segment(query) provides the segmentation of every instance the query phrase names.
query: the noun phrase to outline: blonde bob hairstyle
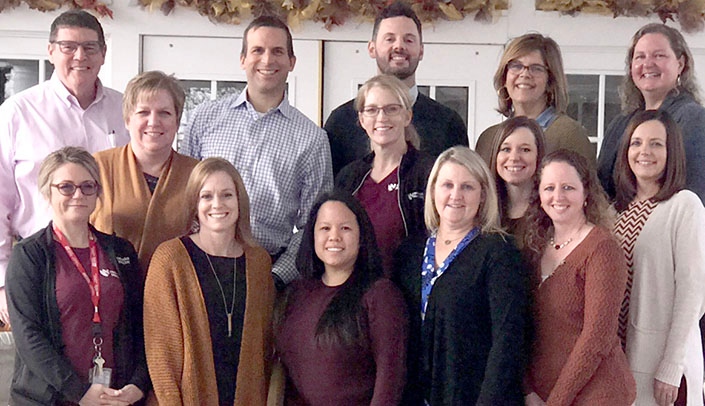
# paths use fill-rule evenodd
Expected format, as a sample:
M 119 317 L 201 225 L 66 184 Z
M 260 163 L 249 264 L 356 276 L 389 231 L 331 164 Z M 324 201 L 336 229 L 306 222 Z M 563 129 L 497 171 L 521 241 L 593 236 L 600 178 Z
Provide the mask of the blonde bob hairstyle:
M 239 173 L 229 161 L 221 158 L 207 158 L 196 165 L 192 171 L 188 180 L 186 188 L 187 207 L 189 216 L 194 222 L 194 231 L 197 232 L 199 228 L 198 217 L 198 205 L 200 198 L 200 192 L 204 184 L 208 177 L 218 172 L 222 172 L 226 174 L 233 180 L 236 190 L 238 209 L 238 218 L 235 225 L 235 240 L 246 246 L 255 246 L 257 244 L 252 235 L 250 223 L 250 215 L 249 198 L 242 179 Z
M 482 195 L 480 206 L 477 213 L 478 220 L 474 223 L 481 228 L 482 233 L 495 232 L 502 233 L 500 222 L 497 193 L 494 180 L 484 160 L 475 152 L 466 147 L 456 146 L 446 150 L 438 156 L 430 173 L 429 179 L 427 184 L 424 211 L 425 222 L 428 229 L 433 232 L 438 229 L 440 222 L 440 216 L 436 209 L 434 192 L 440 168 L 447 163 L 452 163 L 460 165 L 466 169 L 472 177 L 480 183 Z
M 507 66 L 513 61 L 535 51 L 539 52 L 547 68 L 546 99 L 546 105 L 554 107 L 558 113 L 565 113 L 569 102 L 567 80 L 564 71 L 561 53 L 558 44 L 552 39 L 539 33 L 529 33 L 511 40 L 506 46 L 493 80 L 494 87 L 498 96 L 498 111 L 506 117 L 510 117 L 514 110 L 512 101 L 506 88 Z
M 39 191 L 44 198 L 49 200 L 51 196 L 51 185 L 53 182 L 53 176 L 56 170 L 66 164 L 75 164 L 80 166 L 86 170 L 98 186 L 97 197 L 101 197 L 100 174 L 98 165 L 94 157 L 84 149 L 79 147 L 67 146 L 51 153 L 43 160 L 40 166 L 38 176 L 38 187 Z
M 366 98 L 371 89 L 378 88 L 390 92 L 398 101 L 401 106 L 409 112 L 410 116 L 413 117 L 413 104 L 409 94 L 409 90 L 403 82 L 395 76 L 382 74 L 375 76 L 366 81 L 360 88 L 354 102 L 355 111 L 360 115 L 365 106 Z M 404 134 L 405 140 L 418 150 L 420 147 L 420 139 L 418 133 L 411 122 L 405 129 Z
M 122 108 L 123 112 L 123 118 L 126 123 L 129 121 L 129 117 L 133 114 L 140 100 L 149 100 L 155 96 L 160 90 L 164 90 L 169 94 L 172 100 L 176 114 L 178 124 L 181 119 L 185 102 L 185 93 L 178 81 L 173 75 L 168 75 L 161 71 L 148 71 L 139 74 L 129 81 L 124 93 Z

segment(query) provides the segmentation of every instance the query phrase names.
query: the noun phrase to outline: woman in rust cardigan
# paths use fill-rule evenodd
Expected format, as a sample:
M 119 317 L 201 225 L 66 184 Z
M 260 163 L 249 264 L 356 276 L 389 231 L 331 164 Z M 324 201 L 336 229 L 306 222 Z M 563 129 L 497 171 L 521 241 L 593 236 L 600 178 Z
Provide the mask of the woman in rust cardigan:
M 546 156 L 538 169 L 538 187 L 529 209 L 525 248 L 534 267 L 537 285 L 534 296 L 534 310 L 535 332 L 533 350 L 528 372 L 526 406 L 553 405 L 557 406 L 580 405 L 600 405 L 623 406 L 631 405 L 635 398 L 635 384 L 617 334 L 618 318 L 627 278 L 627 268 L 620 247 L 610 232 L 611 222 L 606 197 L 598 182 L 596 174 L 587 159 L 572 151 L 558 150 Z
M 196 233 L 167 241 L 158 247 L 153 257 L 146 281 L 144 310 L 145 342 L 149 372 L 153 381 L 154 395 L 148 401 L 165 405 L 262 405 L 266 403 L 272 346 L 271 320 L 275 291 L 271 274 L 271 261 L 266 251 L 253 241 L 249 223 L 249 202 L 241 177 L 229 162 L 219 158 L 210 158 L 198 163 L 189 178 L 186 193 L 190 217 L 198 221 L 199 229 Z

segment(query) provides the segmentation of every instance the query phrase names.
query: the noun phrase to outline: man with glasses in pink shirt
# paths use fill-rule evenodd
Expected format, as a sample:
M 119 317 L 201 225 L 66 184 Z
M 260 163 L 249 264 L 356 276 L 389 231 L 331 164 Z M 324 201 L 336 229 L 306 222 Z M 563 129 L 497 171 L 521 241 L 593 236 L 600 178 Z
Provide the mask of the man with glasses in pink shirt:
M 50 79 L 15 95 L 0 105 L 0 183 L 3 189 L 0 195 L 0 323 L 9 324 L 5 294 L 5 275 L 13 240 L 29 236 L 46 225 L 51 218 L 51 211 L 37 189 L 37 174 L 40 163 L 50 153 L 64 146 L 78 146 L 93 152 L 127 144 L 129 137 L 122 116 L 122 93 L 102 86 L 98 75 L 105 60 L 106 46 L 103 29 L 95 16 L 81 10 L 71 10 L 61 14 L 52 22 L 48 48 L 49 59 L 55 69 Z

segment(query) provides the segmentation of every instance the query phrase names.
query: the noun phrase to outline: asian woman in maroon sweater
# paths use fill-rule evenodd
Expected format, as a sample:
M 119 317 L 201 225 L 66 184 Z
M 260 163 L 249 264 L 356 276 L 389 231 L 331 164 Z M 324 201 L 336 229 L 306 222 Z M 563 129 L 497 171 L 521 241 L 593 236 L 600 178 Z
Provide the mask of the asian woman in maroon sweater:
M 297 267 L 304 279 L 293 283 L 287 291 L 281 320 L 276 328 L 276 349 L 286 373 L 285 405 L 399 405 L 405 381 L 407 326 L 408 321 L 402 296 L 393 283 L 381 277 L 382 269 L 373 229 L 365 212 L 357 200 L 348 193 L 334 191 L 322 195 L 312 209 L 304 234 L 297 260 Z

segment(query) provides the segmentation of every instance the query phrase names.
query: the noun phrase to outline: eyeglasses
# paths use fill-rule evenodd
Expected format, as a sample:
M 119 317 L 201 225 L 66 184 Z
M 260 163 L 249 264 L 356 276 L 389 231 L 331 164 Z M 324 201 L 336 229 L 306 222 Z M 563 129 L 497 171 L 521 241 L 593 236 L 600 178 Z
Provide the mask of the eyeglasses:
M 73 55 L 77 51 L 79 47 L 83 48 L 85 54 L 91 56 L 96 54 L 102 51 L 103 45 L 98 41 L 74 42 L 76 41 L 51 41 L 51 43 L 58 45 L 61 52 L 67 55 Z
M 360 113 L 365 116 L 370 117 L 376 117 L 382 110 L 386 116 L 395 116 L 399 115 L 404 108 L 401 104 L 390 104 L 385 106 L 364 106 Z
M 526 69 L 530 74 L 535 75 L 540 75 L 545 74 L 549 71 L 546 66 L 539 64 L 524 65 L 520 62 L 516 61 L 511 61 L 507 66 L 508 71 L 514 74 L 519 74 Z
M 100 188 L 100 186 L 97 182 L 91 181 L 86 181 L 79 185 L 69 182 L 64 182 L 57 184 L 51 184 L 50 186 L 56 188 L 61 195 L 68 196 L 73 196 L 76 190 L 80 189 L 82 194 L 85 196 L 91 196 L 96 194 Z

